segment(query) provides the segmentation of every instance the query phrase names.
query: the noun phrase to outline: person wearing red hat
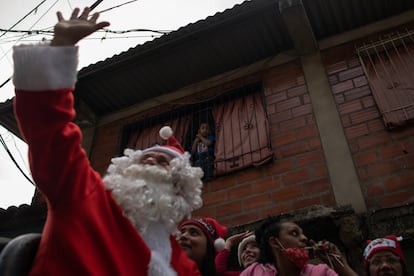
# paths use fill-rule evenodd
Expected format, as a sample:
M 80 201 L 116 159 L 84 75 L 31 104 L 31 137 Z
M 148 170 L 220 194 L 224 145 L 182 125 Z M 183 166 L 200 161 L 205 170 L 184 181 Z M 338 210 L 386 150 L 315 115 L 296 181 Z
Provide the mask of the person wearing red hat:
M 385 237 L 367 241 L 367 245 L 364 250 L 363 255 L 365 268 L 367 276 L 380 276 L 384 275 L 401 276 L 409 276 L 405 257 L 399 243 L 402 239 L 402 237 L 398 237 L 394 235 L 389 235 Z
M 180 234 L 178 240 L 179 243 L 186 253 L 188 257 L 195 261 L 200 271 L 203 276 L 212 276 L 216 275 L 215 262 L 215 257 L 218 252 L 224 249 L 225 243 L 224 238 L 227 232 L 227 228 L 219 223 L 218 221 L 212 218 L 204 217 L 206 218 L 195 218 L 183 221 L 179 227 L 181 233 Z
M 78 49 L 75 45 L 80 39 L 108 25 L 108 21 L 97 23 L 98 15 L 89 16 L 90 9 L 85 8 L 82 13 L 76 8 L 68 21 L 58 12 L 58 22 L 55 26 L 54 37 L 50 44 L 14 46 L 14 70 L 13 81 L 16 88 L 15 111 L 21 132 L 29 147 L 30 163 L 33 178 L 46 200 L 48 208 L 48 214 L 37 253 L 29 275 L 130 276 L 201 275 L 196 263 L 189 258 L 175 239 L 179 223 L 190 216 L 191 212 L 201 206 L 202 170 L 191 166 L 190 153 L 185 152 L 173 136 L 172 130 L 168 127 L 161 129 L 160 136 L 168 140 L 167 145 L 153 147 L 143 150 L 125 149 L 124 156 L 113 158 L 107 174 L 103 179 L 91 166 L 85 152 L 81 147 L 81 130 L 72 122 L 75 116 L 73 91 L 76 80 L 77 56 Z

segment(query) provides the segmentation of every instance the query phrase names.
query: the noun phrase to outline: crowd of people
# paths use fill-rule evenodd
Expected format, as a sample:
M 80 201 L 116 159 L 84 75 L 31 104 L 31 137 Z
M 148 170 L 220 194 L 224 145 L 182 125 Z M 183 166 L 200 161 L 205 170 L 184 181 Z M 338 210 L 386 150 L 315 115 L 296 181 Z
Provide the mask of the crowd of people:
M 48 206 L 48 215 L 39 248 L 29 275 L 198 275 L 209 276 L 290 275 L 357 275 L 337 246 L 327 241 L 317 242 L 307 238 L 300 226 L 292 221 L 285 221 L 276 216 L 267 218 L 257 229 L 227 236 L 227 227 L 221 224 L 214 218 L 192 218 L 191 213 L 202 205 L 201 197 L 203 170 L 191 165 L 191 154 L 185 151 L 174 137 L 172 129 L 166 126 L 160 130 L 160 136 L 167 141 L 165 145 L 158 145 L 142 150 L 125 149 L 124 156 L 113 159 L 106 176 L 102 178 L 91 167 L 84 151 L 80 145 L 81 131 L 72 121 L 75 115 L 72 94 L 76 80 L 77 56 L 77 41 L 110 24 L 106 22 L 97 22 L 98 14 L 91 15 L 86 7 L 82 12 L 76 8 L 68 20 L 58 13 L 58 22 L 54 29 L 54 37 L 49 45 L 18 46 L 14 48 L 14 84 L 16 88 L 15 108 L 20 128 L 29 146 L 30 159 L 33 177 L 46 199 Z M 388 236 L 370 241 L 365 250 L 363 257 L 367 275 L 408 275 L 406 262 L 397 237 Z M 207 125 L 202 125 L 194 144 L 193 150 L 200 158 L 212 151 L 208 148 L 214 140 L 209 134 Z M 236 250 L 239 269 L 229 269 L 230 255 Z M 311 265 L 310 252 L 320 263 Z

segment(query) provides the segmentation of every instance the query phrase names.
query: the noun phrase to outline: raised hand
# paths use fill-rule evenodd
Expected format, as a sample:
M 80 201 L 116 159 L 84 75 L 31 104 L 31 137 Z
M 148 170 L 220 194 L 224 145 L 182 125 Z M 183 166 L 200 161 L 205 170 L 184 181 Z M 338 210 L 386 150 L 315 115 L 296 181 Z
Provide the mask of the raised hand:
M 93 33 L 98 30 L 110 25 L 109 22 L 104 21 L 102 22 L 96 23 L 99 16 L 98 12 L 94 14 L 89 18 L 90 8 L 86 7 L 79 16 L 80 9 L 75 7 L 69 20 L 65 20 L 61 12 L 57 12 L 58 22 L 54 28 L 54 36 L 51 43 L 51 46 L 69 46 L 74 45 L 83 38 Z

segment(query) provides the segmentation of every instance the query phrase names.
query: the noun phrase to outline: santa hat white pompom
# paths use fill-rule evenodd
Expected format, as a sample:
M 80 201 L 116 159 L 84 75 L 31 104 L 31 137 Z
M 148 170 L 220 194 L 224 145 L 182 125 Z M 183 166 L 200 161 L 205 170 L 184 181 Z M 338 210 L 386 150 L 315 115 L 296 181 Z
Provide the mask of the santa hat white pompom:
M 225 245 L 225 240 L 222 238 L 217 238 L 214 242 L 214 247 L 217 252 L 218 252 L 224 249 Z
M 167 140 L 173 135 L 173 131 L 171 127 L 169 126 L 165 126 L 160 129 L 159 134 L 162 139 Z

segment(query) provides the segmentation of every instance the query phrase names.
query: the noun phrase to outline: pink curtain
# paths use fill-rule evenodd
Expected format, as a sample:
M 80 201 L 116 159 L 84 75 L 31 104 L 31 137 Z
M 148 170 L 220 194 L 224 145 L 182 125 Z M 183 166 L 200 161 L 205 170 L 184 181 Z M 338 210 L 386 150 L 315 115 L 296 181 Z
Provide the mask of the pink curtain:
M 184 146 L 186 132 L 189 127 L 189 115 L 185 115 L 168 122 L 160 123 L 137 131 L 131 134 L 128 140 L 128 148 L 139 149 L 144 149 L 152 146 L 156 144 L 162 145 L 166 142 L 160 138 L 159 134 L 159 130 L 164 126 L 169 125 L 173 129 L 175 138 Z
M 212 108 L 212 112 L 216 125 L 215 163 L 215 174 L 218 175 L 241 169 L 253 165 L 255 166 L 263 164 L 272 158 L 273 153 L 270 147 L 268 122 L 261 99 L 260 93 L 254 93 L 238 98 Z

